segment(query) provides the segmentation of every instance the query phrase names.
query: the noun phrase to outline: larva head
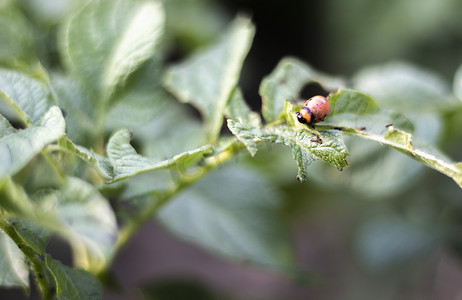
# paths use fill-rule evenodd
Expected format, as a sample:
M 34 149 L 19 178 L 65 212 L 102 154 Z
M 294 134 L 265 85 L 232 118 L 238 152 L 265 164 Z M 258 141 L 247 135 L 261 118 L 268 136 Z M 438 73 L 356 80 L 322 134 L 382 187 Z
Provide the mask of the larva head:
M 297 118 L 299 122 L 305 124 L 305 123 L 309 124 L 311 123 L 313 114 L 309 108 L 305 106 L 303 106 L 297 114 Z

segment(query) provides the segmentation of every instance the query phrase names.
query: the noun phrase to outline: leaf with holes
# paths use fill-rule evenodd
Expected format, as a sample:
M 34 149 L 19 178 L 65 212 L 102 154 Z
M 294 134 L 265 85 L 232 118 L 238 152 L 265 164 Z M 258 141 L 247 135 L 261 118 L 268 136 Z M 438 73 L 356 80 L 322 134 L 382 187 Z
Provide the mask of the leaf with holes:
M 255 155 L 257 151 L 257 143 L 263 141 L 286 145 L 292 150 L 293 159 L 298 163 L 298 178 L 302 181 L 307 180 L 307 168 L 314 160 L 322 160 L 338 168 L 342 168 L 348 165 L 346 159 L 349 155 L 342 138 L 342 133 L 337 130 L 324 130 L 322 131 L 308 130 L 304 128 L 291 128 L 284 126 L 261 128 L 230 119 L 228 122 L 228 127 L 239 140 L 244 143 L 251 154 Z
M 294 58 L 283 58 L 271 74 L 264 78 L 260 86 L 259 92 L 262 98 L 262 113 L 267 123 L 271 123 L 277 121 L 283 113 L 286 100 L 292 101 L 297 99 L 303 87 L 310 82 L 317 82 L 324 86 L 329 90 L 334 90 L 345 85 L 342 79 L 326 75 L 319 72 L 308 65 Z

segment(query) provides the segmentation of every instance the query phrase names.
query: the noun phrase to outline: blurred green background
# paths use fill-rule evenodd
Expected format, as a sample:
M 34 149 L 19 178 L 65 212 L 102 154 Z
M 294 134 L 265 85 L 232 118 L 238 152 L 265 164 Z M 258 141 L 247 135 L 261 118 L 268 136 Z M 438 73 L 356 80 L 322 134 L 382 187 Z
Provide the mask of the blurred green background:
M 148 224 L 118 258 L 113 269 L 123 288 L 105 293 L 105 299 L 307 299 L 458 299 L 462 294 L 462 191 L 450 178 L 424 167 L 400 154 L 370 143 L 349 140 L 350 166 L 341 172 L 322 163 L 316 163 L 309 170 L 309 183 L 301 184 L 295 180 L 296 167 L 288 149 L 272 145 L 253 158 L 242 154 L 233 163 L 249 166 L 268 178 L 280 190 L 284 203 L 283 215 L 295 246 L 299 267 L 309 275 L 285 274 L 227 261 L 171 235 L 154 222 Z M 456 161 L 462 161 L 462 106 L 438 97 L 451 98 L 454 73 L 462 62 L 462 0 L 403 0 L 381 1 L 359 0 L 292 1 L 196 0 L 164 0 L 167 17 L 166 43 L 164 49 L 168 62 L 177 61 L 214 40 L 235 15 L 241 13 L 251 16 L 257 29 L 253 45 L 244 65 L 240 83 L 247 101 L 257 112 L 261 107 L 258 87 L 263 77 L 271 72 L 283 56 L 296 56 L 322 71 L 350 78 L 354 86 L 372 94 L 383 107 L 400 111 L 416 123 L 416 135 L 441 149 Z M 81 4 L 78 0 L 0 0 L 0 62 L 3 66 L 14 67 L 35 63 L 35 56 L 48 68 L 60 69 L 60 61 L 56 54 L 56 28 L 70 9 Z M 22 292 L 1 290 L 0 299 L 24 299 Z M 413 104 L 422 101 L 421 110 L 400 105 L 401 101 L 413 97 Z M 303 91 L 305 97 L 319 90 L 315 85 Z M 66 261 L 67 254 L 53 254 Z M 378 82 L 383 91 L 379 92 L 373 85 Z M 415 79 L 414 86 L 405 85 Z M 405 82 L 400 87 L 393 82 Z M 411 90 L 420 84 L 420 90 Z M 33 291 L 30 298 L 38 297 Z

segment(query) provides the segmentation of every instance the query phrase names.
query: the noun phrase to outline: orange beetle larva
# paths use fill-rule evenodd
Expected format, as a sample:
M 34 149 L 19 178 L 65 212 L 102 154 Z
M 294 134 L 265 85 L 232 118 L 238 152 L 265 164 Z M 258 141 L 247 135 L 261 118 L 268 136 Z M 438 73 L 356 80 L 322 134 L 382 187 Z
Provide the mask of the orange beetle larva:
M 301 123 L 312 124 L 323 121 L 330 112 L 331 107 L 329 101 L 324 97 L 319 95 L 310 98 L 305 102 L 303 106 L 297 114 L 298 121 Z

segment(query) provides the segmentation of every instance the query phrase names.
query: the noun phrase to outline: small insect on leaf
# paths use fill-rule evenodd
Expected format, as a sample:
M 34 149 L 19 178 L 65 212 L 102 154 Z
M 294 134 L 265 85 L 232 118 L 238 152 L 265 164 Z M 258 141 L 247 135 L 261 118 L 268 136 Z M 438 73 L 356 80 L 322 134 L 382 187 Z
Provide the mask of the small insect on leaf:
M 324 97 L 320 95 L 309 98 L 305 103 L 297 114 L 297 118 L 299 122 L 305 124 L 305 123 L 310 125 L 316 123 L 323 121 L 327 116 L 330 112 L 331 108 L 329 101 Z

